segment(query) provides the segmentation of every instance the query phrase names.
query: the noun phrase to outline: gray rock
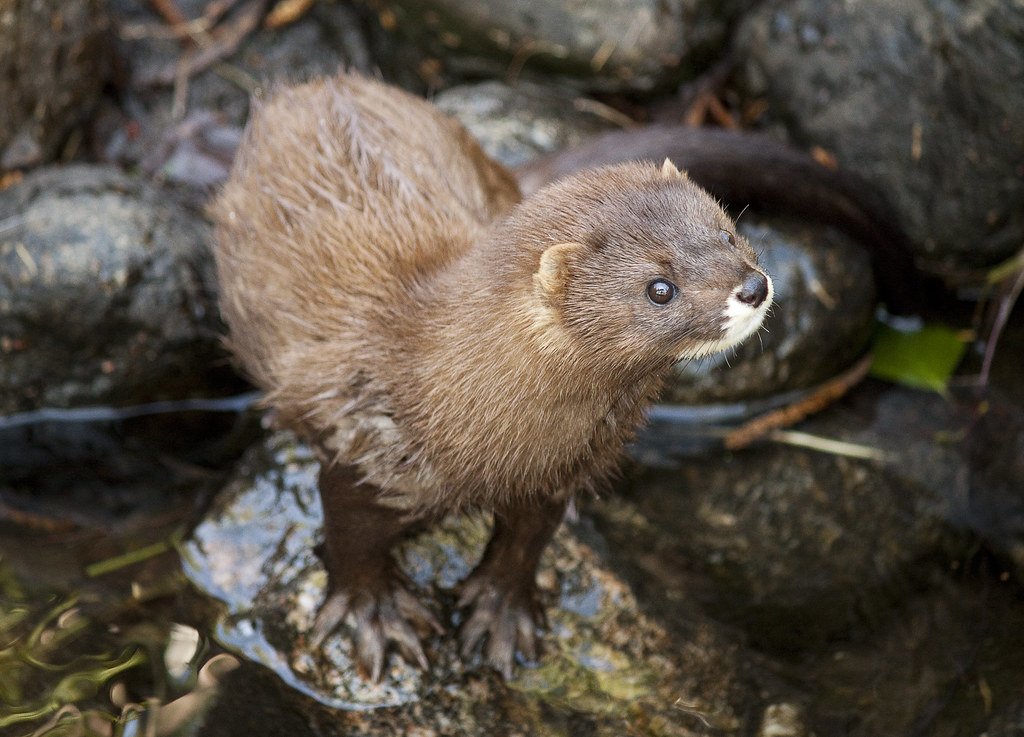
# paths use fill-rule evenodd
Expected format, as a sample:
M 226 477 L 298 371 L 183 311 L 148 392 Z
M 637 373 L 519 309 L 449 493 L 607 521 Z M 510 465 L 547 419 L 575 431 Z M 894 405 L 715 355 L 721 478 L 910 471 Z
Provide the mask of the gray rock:
M 717 453 L 683 461 L 672 470 L 636 473 L 629 494 L 609 496 L 592 509 L 618 571 L 623 571 L 648 612 L 672 631 L 689 632 L 696 610 L 741 628 L 752 648 L 768 659 L 804 694 L 789 702 L 804 706 L 801 719 L 777 734 L 839 734 L 861 737 L 891 734 L 979 735 L 992 712 L 977 697 L 976 680 L 962 678 L 965 667 L 986 674 L 987 703 L 1005 706 L 1019 699 L 1024 614 L 1012 576 L 1020 576 L 1019 549 L 1024 536 L 1024 470 L 1021 466 L 1021 407 L 1000 400 L 946 397 L 869 382 L 822 415 L 803 423 L 793 441 L 822 441 L 816 451 L 769 443 L 738 453 Z M 833 439 L 878 451 L 879 460 L 856 459 L 825 445 Z M 761 729 L 779 720 L 766 709 Z
M 0 412 L 7 413 L 47 406 L 71 406 L 92 403 L 126 403 L 170 396 L 202 386 L 223 357 L 218 346 L 218 329 L 212 261 L 207 252 L 209 233 L 201 218 L 168 201 L 167 194 L 111 168 L 80 165 L 34 171 L 18 184 L 0 192 Z
M 1001 705 L 997 712 L 993 715 L 984 733 L 988 737 L 1019 737 L 1024 734 L 1024 699 L 1017 699 L 1006 705 Z
M 561 76 L 589 89 L 608 91 L 647 91 L 669 85 L 689 75 L 710 56 L 719 52 L 740 12 L 752 4 L 746 0 L 711 2 L 704 0 L 681 0 L 630 2 L 603 0 L 597 2 L 555 3 L 538 0 L 523 2 L 482 3 L 471 0 L 446 0 L 426 2 L 415 0 L 384 0 L 374 3 L 395 28 L 459 74 L 517 78 L 521 75 Z
M 588 138 L 610 127 L 610 122 L 595 111 L 601 108 L 599 103 L 582 97 L 568 89 L 522 82 L 512 86 L 495 81 L 452 87 L 437 95 L 433 102 L 443 111 L 459 119 L 480 142 L 488 154 L 508 167 L 515 167 L 541 154 L 578 145 Z
M 70 130 L 92 111 L 110 72 L 110 46 L 103 0 L 43 0 L 32 2 L 5 3 L 0 9 L 0 164 L 0 170 L 35 166 L 54 159 Z
M 888 195 L 921 257 L 933 265 L 989 265 L 1012 254 L 1024 238 L 1024 77 L 1024 4 L 994 0 L 913 0 L 902 3 L 874 0 L 852 3 L 835 0 L 770 0 L 745 19 L 740 36 L 746 59 L 743 76 L 749 92 L 768 101 L 768 120 L 785 125 L 793 139 L 804 145 L 816 144 L 834 153 L 841 165 L 864 176 Z

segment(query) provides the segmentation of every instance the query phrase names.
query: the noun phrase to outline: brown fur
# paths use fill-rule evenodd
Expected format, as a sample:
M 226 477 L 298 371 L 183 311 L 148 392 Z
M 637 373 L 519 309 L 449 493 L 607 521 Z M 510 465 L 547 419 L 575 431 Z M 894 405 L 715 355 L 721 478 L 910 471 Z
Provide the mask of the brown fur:
M 715 201 L 671 165 L 623 164 L 569 176 L 522 201 L 510 173 L 486 157 L 464 129 L 428 104 L 391 87 L 349 75 L 278 91 L 255 111 L 229 181 L 211 209 L 215 221 L 222 308 L 236 360 L 266 392 L 282 423 L 299 431 L 323 453 L 320 486 L 326 533 L 323 554 L 331 588 L 311 633 L 319 643 L 346 617 L 355 623 L 357 661 L 369 676 L 380 679 L 389 643 L 413 663 L 427 664 L 418 635 L 440 626 L 407 589 L 389 554 L 392 544 L 416 525 L 458 505 L 485 505 L 496 509 L 495 533 L 483 559 L 464 585 L 459 605 L 473 608 L 460 633 L 465 654 L 486 638 L 488 661 L 509 675 L 516 651 L 536 654 L 534 627 L 539 618 L 534 579 L 537 562 L 572 493 L 593 488 L 611 473 L 672 361 L 728 347 L 756 328 L 770 300 L 770 283 L 756 267 L 754 254 Z M 645 295 L 651 282 L 665 278 L 680 288 L 670 303 L 658 305 Z M 761 285 L 759 312 L 745 306 L 750 284 Z
M 230 180 L 212 210 L 217 226 L 217 260 L 233 352 L 284 419 L 362 470 L 368 481 L 397 496 L 396 505 L 420 508 L 495 501 L 530 493 L 564 493 L 591 486 L 610 471 L 672 360 L 720 337 L 720 305 L 755 259 L 749 248 L 723 249 L 717 229 L 735 229 L 716 203 L 687 179 L 647 165 L 629 164 L 593 171 L 557 183 L 513 209 L 519 193 L 509 173 L 486 157 L 464 129 L 428 104 L 390 87 L 349 75 L 280 91 L 255 112 Z M 685 293 L 673 310 L 654 310 L 642 300 L 644 284 L 666 267 Z M 547 289 L 535 279 L 544 250 L 559 243 L 579 244 L 564 255 L 564 284 Z

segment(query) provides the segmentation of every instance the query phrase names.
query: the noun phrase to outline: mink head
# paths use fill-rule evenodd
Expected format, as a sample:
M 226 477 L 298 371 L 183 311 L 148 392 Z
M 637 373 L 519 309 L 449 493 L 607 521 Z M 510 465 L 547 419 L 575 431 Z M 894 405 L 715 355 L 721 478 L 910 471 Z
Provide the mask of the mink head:
M 665 363 L 727 349 L 757 331 L 772 301 L 772 281 L 757 264 L 756 254 L 715 200 L 666 161 L 664 166 L 629 164 L 594 170 L 563 180 L 533 196 L 512 219 L 513 228 L 529 219 L 528 232 L 520 232 L 518 241 L 531 243 L 536 266 L 533 278 L 536 292 L 560 330 L 579 348 L 618 358 L 626 364 Z

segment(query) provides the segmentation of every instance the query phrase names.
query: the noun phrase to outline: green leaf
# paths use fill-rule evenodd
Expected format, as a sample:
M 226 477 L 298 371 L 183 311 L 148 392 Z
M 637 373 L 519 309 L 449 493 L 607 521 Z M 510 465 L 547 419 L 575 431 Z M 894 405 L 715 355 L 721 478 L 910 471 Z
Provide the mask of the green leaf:
M 912 387 L 945 393 L 949 380 L 964 354 L 967 344 L 963 333 L 940 326 L 925 326 L 916 332 L 904 332 L 882 325 L 876 335 L 874 343 L 874 358 L 870 374 L 877 377 Z

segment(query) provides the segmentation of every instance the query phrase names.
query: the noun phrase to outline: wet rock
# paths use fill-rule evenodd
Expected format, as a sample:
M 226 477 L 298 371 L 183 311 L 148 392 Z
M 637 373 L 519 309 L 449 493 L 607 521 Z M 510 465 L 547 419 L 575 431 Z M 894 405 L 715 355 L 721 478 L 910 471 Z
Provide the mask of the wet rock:
M 99 403 L 123 404 L 175 396 L 205 388 L 226 370 L 219 335 L 212 262 L 206 250 L 209 234 L 200 217 L 170 202 L 166 193 L 110 168 L 82 165 L 35 171 L 0 195 L 0 412 L 9 413 L 49 406 L 61 407 Z
M 689 404 L 734 402 L 812 386 L 840 373 L 863 353 L 874 328 L 875 292 L 870 259 L 865 250 L 834 229 L 797 223 L 778 218 L 767 220 L 745 214 L 738 227 L 760 255 L 762 264 L 774 280 L 775 302 L 762 331 L 731 352 L 679 364 L 662 397 L 662 402 Z
M 1018 737 L 1024 733 L 1024 699 L 1019 699 L 1014 702 L 1001 708 L 998 712 L 993 715 L 985 730 L 986 737 Z
M 624 726 L 638 734 L 874 735 L 925 733 L 951 737 L 979 733 L 991 714 L 965 672 L 984 673 L 986 697 L 998 713 L 1019 697 L 1019 673 L 1024 664 L 1024 613 L 1009 578 L 972 575 L 980 533 L 965 524 L 968 501 L 989 478 L 969 471 L 976 404 L 872 384 L 802 429 L 811 433 L 883 449 L 887 455 L 877 462 L 776 445 L 686 462 L 676 471 L 634 474 L 629 490 L 583 507 L 598 516 L 596 530 L 584 519 L 560 531 L 538 576 L 551 626 L 543 640 L 545 655 L 538 667 L 522 666 L 509 684 L 456 655 L 452 634 L 459 621 L 453 589 L 479 556 L 487 529 L 480 517 L 453 518 L 401 548 L 398 560 L 451 632 L 426 643 L 432 668 L 421 674 L 392 658 L 381 686 L 366 685 L 352 671 L 348 632 L 330 639 L 322 655 L 308 652 L 303 637 L 323 596 L 325 573 L 312 551 L 320 523 L 311 453 L 283 434 L 252 450 L 211 514 L 184 548 L 186 572 L 199 588 L 227 603 L 216 637 L 249 660 L 265 665 L 293 688 L 274 695 L 287 704 L 304 693 L 328 710 L 302 702 L 314 733 L 402 734 L 414 724 L 440 735 L 506 734 L 513 723 L 520 734 L 621 734 Z M 221 699 L 246 698 L 230 688 Z
M 1020 674 L 1024 665 L 1024 613 L 1017 593 L 995 582 L 947 575 L 936 569 L 928 580 L 899 599 L 894 599 L 885 615 L 874 622 L 870 634 L 837 639 L 814 662 L 790 671 L 812 686 L 806 703 L 814 735 L 842 734 L 851 737 L 876 737 L 880 735 L 927 735 L 937 737 L 1013 734 L 998 731 L 1019 699 Z
M 976 532 L 983 540 L 1007 560 L 1017 580 L 1024 585 L 1024 411 L 1019 403 L 1008 399 L 997 392 L 992 392 L 988 401 L 975 415 L 975 423 L 966 439 L 966 455 L 971 468 L 968 492 L 957 508 L 961 526 Z
M 687 631 L 696 610 L 741 628 L 752 648 L 771 658 L 802 695 L 795 701 L 805 714 L 792 733 L 871 737 L 880 734 L 972 735 L 982 733 L 988 711 L 967 673 L 984 673 L 987 702 L 1001 704 L 1018 697 L 1019 673 L 1024 661 L 1018 565 L 1012 560 L 1012 546 L 1021 542 L 1024 471 L 1020 466 L 1020 406 L 1005 406 L 997 399 L 952 398 L 868 382 L 826 413 L 802 424 L 792 442 L 845 441 L 853 447 L 810 450 L 776 444 L 688 459 L 669 470 L 644 469 L 631 479 L 629 493 L 606 498 L 592 508 L 616 569 L 622 571 L 648 612 L 672 631 Z M 874 448 L 877 461 L 836 454 Z M 765 711 L 760 730 L 783 724 Z
M 426 52 L 442 59 L 453 72 L 465 76 L 485 76 L 558 75 L 590 89 L 609 91 L 646 91 L 667 86 L 693 73 L 706 59 L 718 53 L 739 13 L 751 3 L 735 0 L 717 3 L 700 0 L 675 0 L 637 3 L 599 2 L 565 4 L 536 1 L 513 3 L 480 3 L 469 0 L 446 0 L 442 2 L 418 2 L 414 0 L 379 0 L 373 3 L 390 26 L 424 48 Z
M 686 735 L 703 723 L 725 734 L 742 733 L 745 720 L 737 704 L 750 697 L 738 668 L 743 660 L 734 643 L 708 623 L 695 622 L 689 641 L 670 642 L 657 624 L 641 614 L 629 588 L 602 565 L 594 549 L 563 527 L 545 558 L 539 578 L 549 620 L 541 663 L 531 667 L 521 666 L 512 682 L 504 684 L 475 660 L 462 663 L 453 636 L 461 614 L 454 611 L 454 588 L 480 557 L 489 527 L 479 515 L 452 518 L 405 545 L 397 555 L 400 565 L 451 631 L 426 643 L 432 668 L 423 674 L 392 655 L 381 684 L 365 683 L 354 671 L 349 630 L 329 638 L 322 653 L 311 652 L 304 640 L 323 595 L 327 575 L 313 552 L 322 520 L 315 485 L 318 467 L 309 450 L 282 433 L 250 452 L 210 516 L 196 529 L 183 554 L 187 574 L 201 588 L 226 603 L 227 612 L 216 629 L 222 643 L 269 668 L 297 690 L 341 711 L 335 716 L 345 726 L 369 734 L 403 734 L 413 724 L 430 725 L 439 734 L 481 735 L 504 734 L 513 721 L 522 735 L 541 735 L 569 720 L 588 725 L 590 735 L 619 735 L 624 727 L 637 734 Z M 373 707 L 390 709 L 369 713 Z
M 1024 120 L 1024 7 L 1015 2 L 926 0 L 896 3 L 877 0 L 855 3 L 811 0 L 770 0 L 745 19 L 740 37 L 746 58 L 744 74 L 747 91 L 768 101 L 768 120 L 785 125 L 795 142 L 819 145 L 834 153 L 842 166 L 859 173 L 889 196 L 907 233 L 927 262 L 976 265 L 996 263 L 1019 248 L 1024 232 Z
M 958 402 L 933 394 L 870 383 L 829 411 L 804 423 L 794 441 L 813 444 L 815 438 L 842 441 L 875 454 L 875 460 L 847 457 L 826 445 L 814 450 L 767 444 L 732 455 L 718 454 L 682 461 L 677 469 L 645 474 L 635 484 L 647 490 L 638 503 L 642 518 L 657 531 L 633 532 L 616 541 L 629 548 L 628 538 L 672 541 L 656 552 L 666 560 L 695 565 L 717 582 L 706 603 L 717 617 L 748 622 L 750 636 L 767 649 L 788 650 L 821 643 L 882 617 L 893 601 L 913 589 L 921 561 L 968 556 L 978 539 L 1016 561 L 1024 538 L 1024 471 L 1020 442 L 1020 408 L 966 399 Z M 660 436 L 650 435 L 647 441 L 657 445 Z M 630 520 L 630 510 L 616 512 Z
M 599 103 L 577 95 L 568 89 L 522 82 L 512 86 L 497 81 L 490 81 L 453 87 L 437 95 L 433 102 L 443 111 L 459 119 L 480 142 L 488 154 L 508 167 L 515 167 L 541 154 L 578 145 L 589 137 L 607 129 L 611 124 L 596 112 L 602 110 Z
M 6 3 L 0 10 L 0 107 L 0 170 L 35 166 L 53 160 L 71 129 L 91 112 L 110 72 L 110 46 L 107 32 L 108 21 L 102 0 L 43 0 L 34 2 Z

